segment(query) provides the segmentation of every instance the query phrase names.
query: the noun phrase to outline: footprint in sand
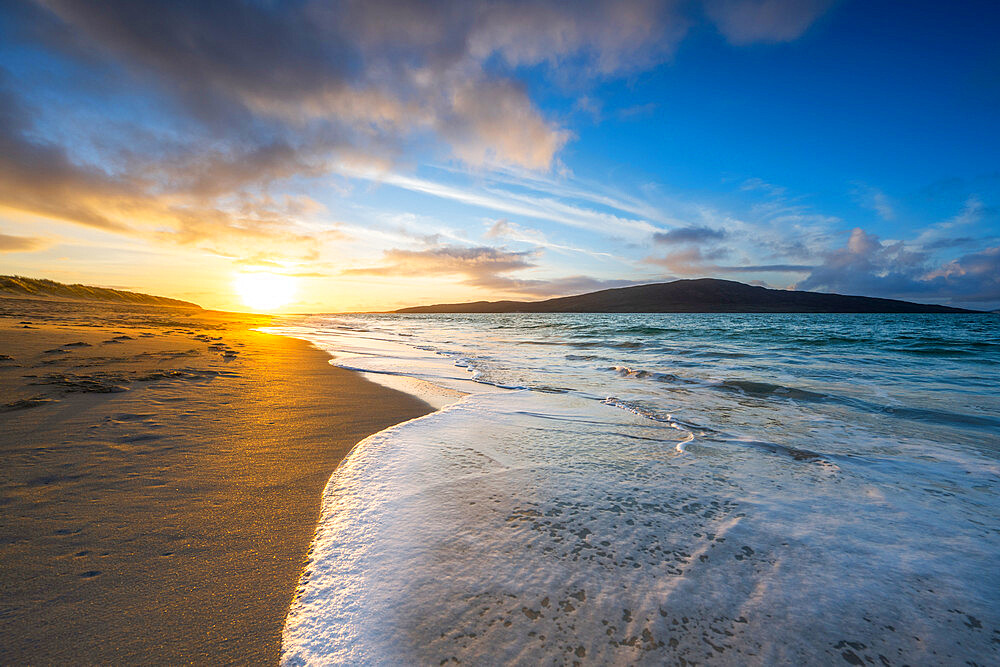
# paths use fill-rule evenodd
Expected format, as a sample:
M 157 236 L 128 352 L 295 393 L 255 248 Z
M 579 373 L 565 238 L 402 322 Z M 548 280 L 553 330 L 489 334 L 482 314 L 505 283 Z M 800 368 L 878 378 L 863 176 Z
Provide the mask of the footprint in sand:
M 32 397 L 33 398 L 15 400 L 0 406 L 0 412 L 12 411 L 37 407 L 48 403 L 55 402 L 56 399 L 54 399 L 42 396 Z

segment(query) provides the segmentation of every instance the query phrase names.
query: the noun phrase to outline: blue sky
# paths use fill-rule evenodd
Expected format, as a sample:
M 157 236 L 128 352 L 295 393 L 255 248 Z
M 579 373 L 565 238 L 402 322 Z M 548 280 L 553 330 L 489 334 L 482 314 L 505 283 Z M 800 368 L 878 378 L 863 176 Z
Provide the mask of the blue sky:
M 767 285 L 990 308 L 1000 307 L 1000 7 L 995 3 L 896 3 L 813 0 L 735 0 L 550 3 L 494 2 L 110 2 L 97 4 L 55 1 L 3 5 L 0 21 L 0 250 L 5 272 L 143 290 L 226 308 L 241 306 L 230 285 L 240 272 L 288 277 L 298 284 L 290 310 L 382 309 L 428 302 L 501 298 L 538 298 L 641 282 L 712 276 Z

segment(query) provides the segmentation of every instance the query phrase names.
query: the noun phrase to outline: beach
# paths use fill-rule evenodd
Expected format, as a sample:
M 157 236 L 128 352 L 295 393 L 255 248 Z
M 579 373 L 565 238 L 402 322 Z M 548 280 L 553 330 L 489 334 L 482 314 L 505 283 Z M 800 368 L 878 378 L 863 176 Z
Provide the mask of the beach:
M 0 303 L 0 452 L 0 500 L 4 518 L 0 528 L 0 661 L 5 664 L 104 663 L 276 664 L 279 657 L 282 630 L 316 527 L 324 487 L 339 462 L 358 441 L 393 424 L 426 414 L 431 408 L 415 398 L 369 382 L 358 374 L 329 365 L 329 356 L 300 340 L 250 330 L 268 324 L 270 318 L 191 309 L 29 299 L 1 298 Z
M 1000 625 L 997 607 L 999 395 L 991 374 L 1000 347 L 993 320 L 971 315 L 548 314 L 490 315 L 326 315 L 273 318 L 192 309 L 0 298 L 2 446 L 0 553 L 0 661 L 4 664 L 414 664 L 663 663 L 774 664 L 995 662 Z

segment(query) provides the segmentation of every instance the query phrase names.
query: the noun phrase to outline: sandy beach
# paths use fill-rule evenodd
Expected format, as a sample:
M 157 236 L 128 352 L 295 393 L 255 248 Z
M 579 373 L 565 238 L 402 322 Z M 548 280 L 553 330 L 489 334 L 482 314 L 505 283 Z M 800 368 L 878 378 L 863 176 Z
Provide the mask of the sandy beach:
M 390 425 L 428 413 L 428 405 L 327 364 L 328 356 L 302 341 L 250 331 L 269 319 L 190 309 L 0 298 L 0 452 L 0 500 L 4 518 L 0 528 L 0 662 L 5 664 L 104 663 L 274 664 L 279 658 L 281 631 L 316 525 L 323 488 L 339 461 L 359 440 Z

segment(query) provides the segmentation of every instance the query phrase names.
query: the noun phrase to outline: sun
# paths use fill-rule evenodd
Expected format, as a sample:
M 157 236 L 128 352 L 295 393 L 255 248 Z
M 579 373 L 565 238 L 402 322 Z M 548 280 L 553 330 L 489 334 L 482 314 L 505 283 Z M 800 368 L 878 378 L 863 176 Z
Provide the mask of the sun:
M 233 286 L 245 305 L 256 310 L 269 311 L 279 308 L 290 302 L 295 295 L 297 279 L 289 276 L 264 272 L 238 273 L 234 280 Z

